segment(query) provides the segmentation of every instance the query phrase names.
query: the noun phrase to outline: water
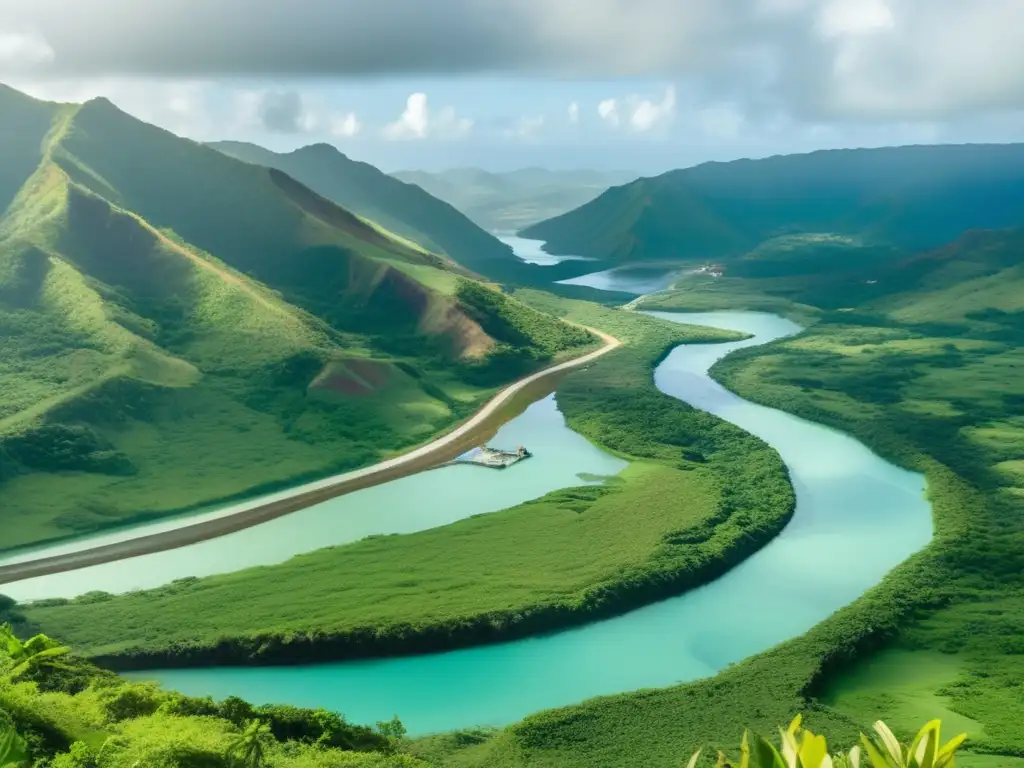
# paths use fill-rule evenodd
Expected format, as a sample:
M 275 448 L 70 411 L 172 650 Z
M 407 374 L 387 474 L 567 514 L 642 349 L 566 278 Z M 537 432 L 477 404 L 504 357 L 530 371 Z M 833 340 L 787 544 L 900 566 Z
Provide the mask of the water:
M 501 448 L 529 447 L 533 457 L 504 472 L 475 466 L 450 466 L 416 474 L 352 493 L 228 535 L 179 548 L 3 585 L 0 591 L 20 601 L 76 596 L 95 590 L 118 593 L 158 586 L 180 578 L 236 571 L 248 567 L 282 562 L 297 554 L 358 540 L 372 534 L 415 532 L 447 524 L 477 514 L 500 510 L 541 496 L 556 489 L 583 484 L 578 474 L 614 475 L 627 463 L 602 451 L 568 428 L 551 395 L 531 405 L 525 412 L 502 427 L 489 444 Z M 165 530 L 196 520 L 192 517 L 96 537 L 0 561 L 7 562 L 74 551 Z
M 526 263 L 543 266 L 552 266 L 567 261 L 592 261 L 588 257 L 565 255 L 553 255 L 545 252 L 542 248 L 546 241 L 522 238 L 517 236 L 496 234 L 497 238 L 511 247 L 518 258 Z
M 592 273 L 569 279 L 558 281 L 560 284 L 577 285 L 610 291 L 617 291 L 639 295 L 660 291 L 670 286 L 677 276 L 676 272 L 658 268 L 623 267 Z
M 669 685 L 711 675 L 726 666 L 802 633 L 876 584 L 889 570 L 930 541 L 932 525 L 922 477 L 885 462 L 851 437 L 778 411 L 749 403 L 716 384 L 706 374 L 712 363 L 729 351 L 794 333 L 799 328 L 783 318 L 761 313 L 720 312 L 683 315 L 655 313 L 673 320 L 747 331 L 756 338 L 728 344 L 678 346 L 658 368 L 654 380 L 664 392 L 718 415 L 767 440 L 778 450 L 789 467 L 798 499 L 794 519 L 776 539 L 719 580 L 691 592 L 612 619 L 547 636 L 441 654 L 392 659 L 281 668 L 230 668 L 149 672 L 135 675 L 193 695 L 240 696 L 255 702 L 282 702 L 341 711 L 356 722 L 374 722 L 399 714 L 413 735 L 476 725 L 509 723 L 538 710 L 578 702 L 591 696 Z

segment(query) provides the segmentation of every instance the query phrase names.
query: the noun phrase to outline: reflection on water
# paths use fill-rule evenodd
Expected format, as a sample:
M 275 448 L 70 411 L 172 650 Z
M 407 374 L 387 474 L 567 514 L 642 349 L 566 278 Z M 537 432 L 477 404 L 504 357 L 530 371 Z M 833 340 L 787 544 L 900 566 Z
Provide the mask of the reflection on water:
M 617 291 L 637 295 L 641 295 L 663 290 L 671 285 L 677 277 L 677 272 L 659 268 L 616 268 L 559 281 L 560 284 L 584 286 L 609 291 Z

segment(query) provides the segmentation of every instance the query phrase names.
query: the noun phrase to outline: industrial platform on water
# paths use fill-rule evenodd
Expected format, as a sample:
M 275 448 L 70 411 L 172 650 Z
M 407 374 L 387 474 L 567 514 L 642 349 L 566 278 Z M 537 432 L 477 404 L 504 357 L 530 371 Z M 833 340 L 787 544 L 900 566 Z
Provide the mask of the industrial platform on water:
M 499 469 L 504 469 L 533 455 L 525 447 L 521 446 L 514 452 L 495 449 L 485 445 L 476 447 L 456 458 L 452 464 L 472 464 Z

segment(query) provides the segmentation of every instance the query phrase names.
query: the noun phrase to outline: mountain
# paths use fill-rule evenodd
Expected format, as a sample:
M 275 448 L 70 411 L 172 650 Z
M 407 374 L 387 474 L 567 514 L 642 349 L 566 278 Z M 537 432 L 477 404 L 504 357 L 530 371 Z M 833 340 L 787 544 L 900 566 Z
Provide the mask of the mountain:
M 469 269 L 486 274 L 488 262 L 514 260 L 509 247 L 475 224 L 450 204 L 438 199 L 414 184 L 407 184 L 366 163 L 352 160 L 331 145 L 321 144 L 307 146 L 290 153 L 276 153 L 253 144 L 234 142 L 218 142 L 210 145 L 221 152 L 247 162 L 281 170 L 328 199 L 432 251 L 445 254 Z
M 491 231 L 514 232 L 547 218 L 569 211 L 590 201 L 612 186 L 632 181 L 638 174 L 624 171 L 601 172 L 597 171 L 555 171 L 539 168 L 528 168 L 506 173 L 491 173 L 477 168 L 463 168 L 434 173 L 419 171 L 403 171 L 393 174 L 397 179 L 418 185 L 431 194 L 452 204 L 481 226 Z
M 675 259 L 698 260 L 730 260 L 756 248 L 765 241 L 780 236 L 809 234 L 856 238 L 870 245 L 884 245 L 911 252 L 936 247 L 972 228 L 999 228 L 1024 223 L 1024 144 L 999 145 L 949 145 L 825 151 L 752 160 L 704 164 L 615 187 L 578 209 L 527 228 L 521 235 L 546 241 L 549 252 L 590 256 L 620 262 Z
M 426 439 L 464 416 L 501 384 L 591 340 L 588 333 L 515 302 L 492 287 L 473 281 L 450 259 L 419 248 L 322 197 L 279 170 L 253 165 L 140 122 L 101 98 L 82 105 L 46 104 L 0 88 L 1 190 L 6 200 L 0 214 L 0 388 L 0 524 L 5 532 L 0 549 L 63 538 L 248 495 L 364 464 Z

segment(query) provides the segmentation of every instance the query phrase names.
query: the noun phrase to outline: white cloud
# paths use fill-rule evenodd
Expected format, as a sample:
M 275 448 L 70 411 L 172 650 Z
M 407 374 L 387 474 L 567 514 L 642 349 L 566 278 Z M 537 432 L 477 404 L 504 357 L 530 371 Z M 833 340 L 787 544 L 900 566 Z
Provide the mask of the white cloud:
M 343 115 L 337 115 L 332 118 L 331 123 L 331 131 L 332 135 L 346 138 L 355 136 L 362 130 L 362 124 L 353 111 Z
M 432 116 L 429 108 L 427 95 L 421 91 L 408 96 L 405 109 L 398 120 L 385 126 L 383 133 L 384 137 L 391 140 L 425 139 L 431 137 L 451 139 L 464 137 L 469 134 L 473 126 L 473 120 L 458 116 L 453 107 L 444 107 Z
M 0 30 L 0 69 L 17 71 L 24 69 L 30 69 L 34 66 L 50 62 L 54 59 L 54 51 L 44 38 L 33 32 L 24 32 L 20 33 Z
M 676 91 L 674 86 L 669 85 L 660 100 L 655 101 L 636 94 L 631 94 L 621 99 L 611 98 L 600 101 L 597 108 L 598 115 L 605 123 L 614 129 L 624 124 L 632 131 L 638 133 L 646 133 L 659 126 L 665 125 L 673 120 L 676 104 Z
M 568 118 L 571 123 L 579 123 L 579 106 L 577 102 L 572 102 L 568 107 Z
M 657 103 L 644 99 L 637 100 L 632 102 L 632 113 L 629 120 L 631 128 L 638 132 L 646 132 L 658 125 L 671 121 L 673 117 L 676 103 L 676 94 L 674 86 L 668 86 L 662 99 Z
M 420 92 L 409 95 L 405 109 L 397 121 L 389 124 L 384 128 L 384 136 L 389 139 L 421 139 L 426 137 L 429 120 L 427 97 L 425 93 Z
M 613 97 L 600 101 L 597 107 L 597 112 L 601 119 L 612 127 L 618 127 L 620 120 L 617 101 Z
M 884 0 L 831 0 L 820 8 L 815 26 L 819 34 L 826 39 L 854 35 L 868 34 L 894 27 L 895 22 L 891 8 Z

